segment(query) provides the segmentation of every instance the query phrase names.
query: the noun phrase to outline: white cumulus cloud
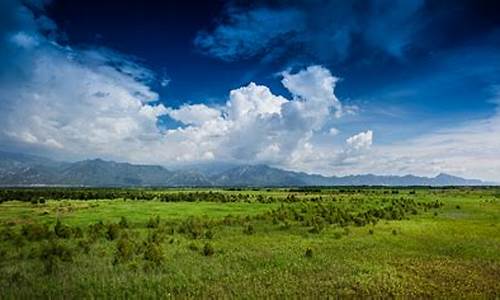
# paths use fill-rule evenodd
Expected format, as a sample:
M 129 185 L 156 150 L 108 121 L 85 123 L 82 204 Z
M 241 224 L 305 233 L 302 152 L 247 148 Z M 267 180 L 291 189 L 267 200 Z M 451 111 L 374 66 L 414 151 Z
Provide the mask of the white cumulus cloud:
M 370 148 L 372 144 L 373 138 L 373 133 L 371 130 L 367 130 L 369 131 L 359 133 L 350 137 L 346 140 L 346 143 L 350 149 L 357 150 L 362 150 Z
M 172 109 L 170 108 L 166 110 L 167 114 L 172 118 L 187 125 L 202 125 L 202 124 L 213 120 L 217 120 L 221 116 L 221 112 L 217 109 L 211 108 L 203 104 L 197 104 L 193 105 L 184 105 L 177 109 Z

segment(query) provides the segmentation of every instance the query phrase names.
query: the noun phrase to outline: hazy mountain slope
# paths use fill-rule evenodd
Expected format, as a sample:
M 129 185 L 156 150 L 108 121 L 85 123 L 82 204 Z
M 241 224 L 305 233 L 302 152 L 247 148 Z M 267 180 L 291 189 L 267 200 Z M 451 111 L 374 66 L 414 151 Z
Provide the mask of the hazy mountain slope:
M 56 184 L 58 180 L 58 171 L 66 165 L 66 163 L 58 162 L 42 157 L 24 154 L 5 152 L 0 151 L 0 184 L 7 185 L 22 185 L 45 184 Z
M 241 166 L 230 169 L 212 177 L 214 185 L 221 186 L 297 186 L 306 185 L 306 183 L 298 173 L 281 170 L 264 165 L 259 165 L 253 166 L 247 165 L 249 166 Z
M 60 185 L 83 186 L 208 186 L 212 183 L 203 175 L 195 172 L 175 171 L 170 171 L 161 166 L 149 165 L 135 165 L 127 163 L 120 163 L 98 159 L 81 161 L 72 163 L 62 163 L 31 155 L 19 155 L 0 151 L 0 185 Z
M 283 170 L 263 165 L 226 166 L 221 168 L 216 172 L 207 166 L 201 167 L 197 170 L 192 166 L 187 170 L 168 170 L 164 167 L 153 165 L 136 165 L 128 163 L 121 163 L 99 159 L 81 161 L 72 163 L 55 161 L 37 156 L 4 152 L 0 152 L 0 185 L 60 185 L 83 186 L 257 186 L 327 186 L 360 185 L 413 186 L 424 185 L 431 186 L 460 185 L 480 185 L 487 184 L 479 180 L 470 180 L 445 174 L 440 174 L 435 177 L 422 177 L 410 175 L 402 176 L 355 175 L 340 177 L 330 177 Z
M 134 165 L 127 163 L 119 163 L 98 159 L 93 160 L 87 160 L 74 163 L 60 173 L 60 180 L 65 184 L 74 185 L 97 186 L 147 186 L 164 185 L 167 180 L 174 174 L 161 166 L 139 165 Z
M 440 174 L 435 177 L 421 177 L 412 175 L 400 176 L 381 176 L 369 174 L 365 175 L 353 175 L 341 177 L 329 177 L 282 170 L 263 165 L 256 166 L 240 166 L 221 173 L 212 177 L 214 185 L 227 186 L 341 186 L 345 185 L 390 186 L 435 186 L 458 185 L 484 185 L 485 183 L 479 180 L 471 180 L 445 174 Z

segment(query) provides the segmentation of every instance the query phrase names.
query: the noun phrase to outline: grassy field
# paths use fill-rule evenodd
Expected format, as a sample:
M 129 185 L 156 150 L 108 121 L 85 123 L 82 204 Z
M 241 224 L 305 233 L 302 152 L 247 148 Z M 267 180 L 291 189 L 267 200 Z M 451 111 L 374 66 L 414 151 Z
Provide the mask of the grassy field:
M 140 192 L 156 195 L 148 201 L 123 198 L 80 201 L 46 197 L 32 201 L 18 201 L 4 198 L 0 206 L 0 298 L 149 298 L 220 297 L 251 298 L 276 297 L 375 296 L 432 297 L 500 297 L 500 189 L 490 188 L 414 189 L 369 189 L 341 188 L 305 191 L 284 189 L 227 191 L 221 190 L 146 190 Z M 161 195 L 198 192 L 188 201 Z M 191 201 L 197 197 L 205 201 Z

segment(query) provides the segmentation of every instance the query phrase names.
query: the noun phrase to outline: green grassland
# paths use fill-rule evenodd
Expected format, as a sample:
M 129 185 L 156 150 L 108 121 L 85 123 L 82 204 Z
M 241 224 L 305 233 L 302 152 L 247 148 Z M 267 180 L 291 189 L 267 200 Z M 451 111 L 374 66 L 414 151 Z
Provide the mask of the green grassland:
M 326 188 L 308 190 L 294 189 L 230 190 L 204 189 L 158 189 L 95 191 L 64 189 L 0 190 L 0 299 L 21 298 L 246 298 L 308 298 L 345 296 L 350 297 L 421 297 L 500 298 L 500 188 L 397 189 L 379 188 Z M 85 201 L 70 198 L 85 197 Z

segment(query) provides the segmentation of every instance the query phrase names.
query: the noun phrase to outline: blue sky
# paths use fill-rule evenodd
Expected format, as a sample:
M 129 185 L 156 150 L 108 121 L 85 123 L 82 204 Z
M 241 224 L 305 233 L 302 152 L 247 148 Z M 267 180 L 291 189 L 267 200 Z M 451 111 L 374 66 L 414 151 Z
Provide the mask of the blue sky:
M 99 157 L 115 160 L 178 166 L 209 162 L 264 163 L 278 167 L 328 175 L 339 175 L 365 173 L 434 175 L 441 172 L 500 181 L 500 114 L 498 109 L 500 94 L 500 21 L 497 1 L 387 1 L 220 1 L 206 2 L 140 1 L 124 4 L 117 1 L 5 0 L 0 3 L 0 109 L 1 124 L 0 144 L 4 150 L 43 154 L 55 158 L 72 160 Z

